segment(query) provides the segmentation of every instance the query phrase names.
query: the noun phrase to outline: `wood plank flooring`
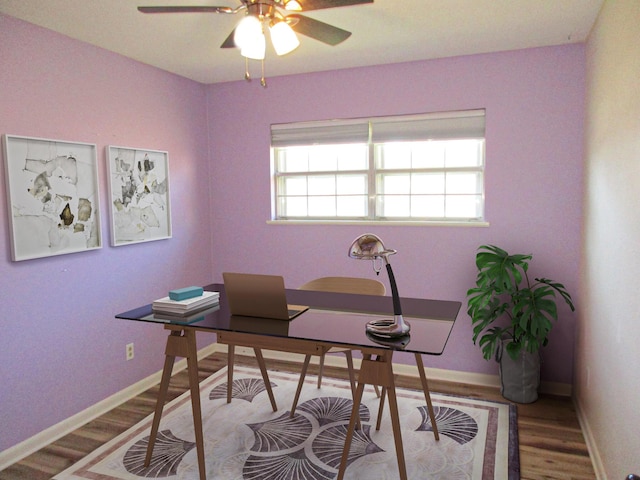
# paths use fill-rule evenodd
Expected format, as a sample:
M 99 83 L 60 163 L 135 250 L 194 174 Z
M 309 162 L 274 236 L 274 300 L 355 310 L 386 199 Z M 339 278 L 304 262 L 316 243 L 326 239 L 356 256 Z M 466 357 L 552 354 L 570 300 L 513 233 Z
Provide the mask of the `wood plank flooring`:
M 542 395 L 537 402 L 527 405 L 518 405 L 518 420 L 521 472 L 521 480 L 594 480 L 596 477 L 572 401 L 568 398 Z M 153 412 L 158 385 L 147 391 L 0 472 L 0 480 L 48 480 L 54 475 L 64 470 L 100 446 L 132 426 Z M 491 400 L 504 401 L 497 389 L 430 380 L 429 385 L 431 391 Z M 199 377 L 203 380 L 226 365 L 226 354 L 217 353 L 199 361 Z M 186 370 L 173 375 L 168 394 L 168 402 L 188 389 L 188 381 Z M 299 372 L 300 364 L 266 359 L 268 369 Z M 420 389 L 419 379 L 405 376 L 397 376 L 397 386 Z M 347 379 L 346 369 L 326 366 L 325 375 Z M 236 363 L 255 366 L 255 358 L 236 356 Z M 316 366 L 312 365 L 309 372 L 315 373 Z

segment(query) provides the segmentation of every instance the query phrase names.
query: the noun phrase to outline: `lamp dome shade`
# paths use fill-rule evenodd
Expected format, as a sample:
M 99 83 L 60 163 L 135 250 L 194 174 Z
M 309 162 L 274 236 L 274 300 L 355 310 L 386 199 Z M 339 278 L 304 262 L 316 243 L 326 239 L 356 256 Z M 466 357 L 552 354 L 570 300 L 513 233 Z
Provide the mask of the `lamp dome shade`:
M 364 234 L 355 239 L 349 249 L 348 257 L 356 259 L 371 260 L 380 257 L 385 257 L 397 253 L 397 251 L 392 249 L 387 249 L 380 238 L 374 234 L 368 234 Z

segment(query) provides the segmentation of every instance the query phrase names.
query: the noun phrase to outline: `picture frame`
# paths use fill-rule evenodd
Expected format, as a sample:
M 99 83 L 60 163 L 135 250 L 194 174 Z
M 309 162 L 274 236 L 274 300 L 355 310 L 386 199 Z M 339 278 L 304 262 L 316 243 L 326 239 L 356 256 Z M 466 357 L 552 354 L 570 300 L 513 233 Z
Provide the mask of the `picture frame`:
M 111 223 L 111 245 L 116 247 L 131 244 L 172 238 L 171 219 L 168 152 L 164 151 L 117 146 L 109 145 L 107 149 L 107 155 L 109 178 L 109 200 Z
M 5 173 L 11 241 L 11 256 L 13 261 L 19 261 L 97 249 L 102 248 L 98 171 L 95 144 L 28 137 L 4 134 L 3 138 Z

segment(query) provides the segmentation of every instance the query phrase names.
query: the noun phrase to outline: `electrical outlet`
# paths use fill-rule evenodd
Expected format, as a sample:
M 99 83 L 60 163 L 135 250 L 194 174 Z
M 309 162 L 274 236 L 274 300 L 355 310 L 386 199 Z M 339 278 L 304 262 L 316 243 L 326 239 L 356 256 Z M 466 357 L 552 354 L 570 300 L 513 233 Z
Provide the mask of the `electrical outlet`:
M 126 346 L 126 360 L 130 360 L 134 358 L 134 343 L 128 343 Z

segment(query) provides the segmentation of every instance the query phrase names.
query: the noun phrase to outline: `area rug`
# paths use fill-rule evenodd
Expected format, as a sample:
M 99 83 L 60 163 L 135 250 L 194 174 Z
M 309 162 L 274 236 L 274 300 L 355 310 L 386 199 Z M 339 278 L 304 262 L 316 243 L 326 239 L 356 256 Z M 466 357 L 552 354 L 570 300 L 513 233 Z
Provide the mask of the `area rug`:
M 325 377 L 321 389 L 316 389 L 315 378 L 309 374 L 294 417 L 290 418 L 290 408 L 299 376 L 271 370 L 270 379 L 278 406 L 278 412 L 272 411 L 259 370 L 237 366 L 234 371 L 233 401 L 226 403 L 226 368 L 200 383 L 207 479 L 220 480 L 327 480 L 336 478 L 352 405 L 351 392 L 347 382 Z M 422 391 L 397 389 L 399 409 L 408 477 L 417 480 L 434 479 L 519 480 L 519 464 L 515 405 L 431 393 L 441 441 L 435 442 Z M 198 480 L 198 472 L 190 398 L 188 392 L 165 406 L 151 465 L 145 469 L 143 464 L 152 420 L 150 416 L 54 478 L 58 480 L 129 480 L 147 478 L 178 480 Z M 362 427 L 354 436 L 345 479 L 379 480 L 399 478 L 394 442 L 387 404 L 380 430 L 375 430 L 379 401 L 372 387 L 366 387 L 360 411 Z

